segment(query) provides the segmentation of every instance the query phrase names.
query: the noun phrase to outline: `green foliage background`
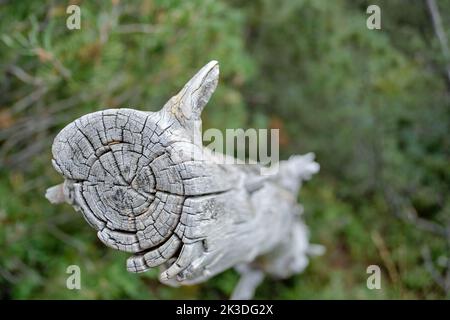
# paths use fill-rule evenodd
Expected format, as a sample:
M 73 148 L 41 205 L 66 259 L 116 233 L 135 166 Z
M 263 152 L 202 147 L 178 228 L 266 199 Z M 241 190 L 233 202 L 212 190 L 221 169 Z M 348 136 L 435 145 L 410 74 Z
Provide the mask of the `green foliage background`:
M 450 237 L 419 227 L 425 221 L 440 230 L 450 230 L 450 203 L 449 136 L 450 114 L 449 86 L 444 75 L 446 60 L 442 54 L 424 1 L 307 0 L 255 1 L 166 0 L 121 1 L 0 1 L 0 298 L 118 299 L 227 298 L 238 278 L 232 269 L 201 285 L 174 289 L 158 284 L 156 270 L 138 275 L 127 273 L 125 267 L 126 254 L 108 249 L 99 243 L 93 231 L 69 205 L 51 206 L 43 196 L 47 187 L 60 183 L 61 179 L 50 165 L 52 138 L 64 125 L 83 114 L 104 108 L 129 107 L 145 110 L 158 110 L 170 96 L 176 93 L 194 72 L 210 60 L 215 59 L 221 63 L 220 85 L 203 114 L 204 128 L 280 128 L 282 159 L 293 153 L 315 152 L 322 171 L 301 189 L 299 198 L 305 207 L 305 219 L 311 230 L 312 241 L 326 246 L 326 255 L 313 259 L 305 272 L 285 281 L 265 280 L 255 297 L 269 299 L 371 299 L 390 298 L 437 299 L 450 297 L 438 284 L 424 264 L 423 250 L 428 248 L 435 271 L 450 280 Z M 382 267 L 382 290 L 369 290 L 366 286 L 366 267 L 372 263 Z M 82 271 L 82 290 L 66 290 L 67 265 L 78 264 Z M 382 11 L 382 30 L 368 30 L 366 9 L 369 4 L 378 4 Z M 81 6 L 81 30 L 68 30 L 66 8 L 71 2 Z M 450 1 L 438 1 L 444 28 L 450 35 Z

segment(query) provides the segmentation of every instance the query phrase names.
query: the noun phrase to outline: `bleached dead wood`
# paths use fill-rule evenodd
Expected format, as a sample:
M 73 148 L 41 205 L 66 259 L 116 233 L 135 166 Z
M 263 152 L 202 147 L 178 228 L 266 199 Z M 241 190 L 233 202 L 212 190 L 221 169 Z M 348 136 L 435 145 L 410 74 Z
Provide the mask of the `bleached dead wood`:
M 283 278 L 302 271 L 308 263 L 308 254 L 317 253 L 317 247 L 309 245 L 307 229 L 301 219 L 302 208 L 296 200 L 300 184 L 320 169 L 312 154 L 296 156 L 280 163 L 278 170 L 272 174 L 261 176 L 260 167 L 255 165 L 226 164 L 210 150 L 202 146 L 200 114 L 217 86 L 219 71 L 218 62 L 212 61 L 202 68 L 177 95 L 171 98 L 159 112 L 146 112 L 129 109 L 111 109 L 85 115 L 66 126 L 55 138 L 53 146 L 53 166 L 64 178 L 64 183 L 48 189 L 46 196 L 53 203 L 67 202 L 82 213 L 87 222 L 97 231 L 98 238 L 108 247 L 132 253 L 127 262 L 129 272 L 142 272 L 161 265 L 160 281 L 170 285 L 199 283 L 231 267 L 237 266 L 242 278 L 232 298 L 251 298 L 255 288 L 263 279 L 263 274 Z

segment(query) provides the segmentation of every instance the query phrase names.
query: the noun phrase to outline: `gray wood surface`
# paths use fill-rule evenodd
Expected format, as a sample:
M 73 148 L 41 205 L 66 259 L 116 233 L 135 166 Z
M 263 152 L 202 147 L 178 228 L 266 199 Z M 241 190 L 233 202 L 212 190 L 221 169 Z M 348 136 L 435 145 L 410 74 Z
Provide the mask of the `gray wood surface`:
M 281 279 L 302 271 L 308 263 L 308 255 L 319 253 L 322 248 L 309 244 L 308 230 L 301 218 L 302 208 L 296 201 L 301 183 L 319 170 L 313 154 L 293 156 L 286 161 L 281 161 L 276 172 L 262 176 L 258 165 L 227 164 L 201 144 L 201 112 L 217 86 L 220 69 L 216 61 L 210 61 L 192 78 L 177 95 L 171 98 L 159 112 L 146 112 L 130 109 L 111 109 L 87 114 L 67 125 L 55 138 L 52 149 L 54 167 L 64 178 L 64 183 L 48 189 L 46 196 L 53 203 L 67 202 L 75 208 L 97 232 L 98 237 L 106 246 L 133 254 L 126 263 L 129 272 L 142 272 L 157 266 L 161 267 L 160 281 L 169 285 L 192 284 L 199 283 L 231 267 L 235 267 L 242 276 L 232 298 L 249 299 L 265 274 Z

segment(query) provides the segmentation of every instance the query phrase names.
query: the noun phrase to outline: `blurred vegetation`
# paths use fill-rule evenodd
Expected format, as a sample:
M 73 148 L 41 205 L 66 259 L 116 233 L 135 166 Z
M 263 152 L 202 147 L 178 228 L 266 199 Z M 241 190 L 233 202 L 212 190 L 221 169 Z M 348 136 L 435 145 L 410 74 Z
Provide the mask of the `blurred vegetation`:
M 0 298 L 59 298 L 68 299 L 131 298 L 154 299 L 192 298 L 227 298 L 239 277 L 232 269 L 201 285 L 174 289 L 159 284 L 156 270 L 138 275 L 127 273 L 125 267 L 126 254 L 105 248 L 81 217 L 68 205 L 52 206 L 43 196 L 47 187 L 60 183 L 61 177 L 52 169 L 50 147 L 54 136 L 64 125 L 83 114 L 104 108 L 129 107 L 145 110 L 158 110 L 171 95 L 175 94 L 196 70 L 213 58 L 221 63 L 221 84 L 203 114 L 204 128 L 280 128 L 282 159 L 293 153 L 315 152 L 322 171 L 300 191 L 299 199 L 305 206 L 305 218 L 311 230 L 312 241 L 327 246 L 326 255 L 313 259 L 305 273 L 284 281 L 266 280 L 257 291 L 256 298 L 277 299 L 367 299 L 396 298 L 431 299 L 450 298 L 450 288 L 443 288 L 443 282 L 450 283 L 450 202 L 449 137 L 450 115 L 449 85 L 444 73 L 446 61 L 434 32 L 425 1 L 417 0 L 366 1 L 290 0 L 277 1 L 261 0 L 252 1 L 168 0 L 114 1 L 0 1 Z M 65 286 L 67 265 L 78 264 L 82 271 L 82 290 L 69 291 Z M 377 263 L 382 269 L 382 290 L 369 290 L 366 286 L 366 267 Z M 382 30 L 368 30 L 366 9 L 369 4 L 378 4 L 382 11 Z M 66 8 L 70 2 L 81 5 L 81 30 L 68 30 Z M 439 1 L 444 30 L 450 35 L 450 1 Z

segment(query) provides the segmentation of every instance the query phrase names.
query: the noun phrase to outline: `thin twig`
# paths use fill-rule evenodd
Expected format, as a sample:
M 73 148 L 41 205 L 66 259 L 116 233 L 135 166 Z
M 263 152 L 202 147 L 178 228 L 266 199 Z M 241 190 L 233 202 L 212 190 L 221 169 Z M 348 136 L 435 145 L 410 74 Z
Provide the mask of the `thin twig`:
M 148 34 L 156 32 L 156 30 L 155 26 L 147 24 L 129 24 L 125 25 L 121 25 L 116 28 L 115 32 L 121 34 L 139 33 L 143 33 Z
M 383 239 L 379 233 L 375 231 L 371 234 L 374 243 L 377 248 L 382 259 L 388 271 L 389 276 L 394 284 L 398 284 L 400 278 L 396 267 L 391 257 L 391 255 Z
M 35 102 L 39 100 L 48 90 L 48 88 L 46 87 L 40 87 L 28 95 L 17 101 L 11 108 L 12 112 L 16 113 L 20 112 L 24 110 Z
M 8 72 L 9 72 L 25 83 L 30 84 L 37 86 L 38 86 L 42 85 L 44 81 L 40 78 L 34 77 L 29 74 L 21 68 L 15 65 L 11 65 L 10 67 L 9 65 Z
M 447 282 L 445 278 L 438 272 L 435 267 L 431 255 L 430 250 L 428 246 L 424 246 L 422 249 L 422 256 L 424 260 L 426 269 L 430 274 L 434 281 L 445 291 L 447 295 L 450 293 L 450 282 Z
M 445 68 L 447 80 L 450 85 L 450 66 L 449 62 L 450 56 L 450 50 L 448 44 L 448 40 L 443 27 L 440 12 L 435 0 L 427 0 L 427 5 L 433 24 L 434 31 L 439 41 L 441 47 L 442 53 L 445 59 L 446 64 Z

